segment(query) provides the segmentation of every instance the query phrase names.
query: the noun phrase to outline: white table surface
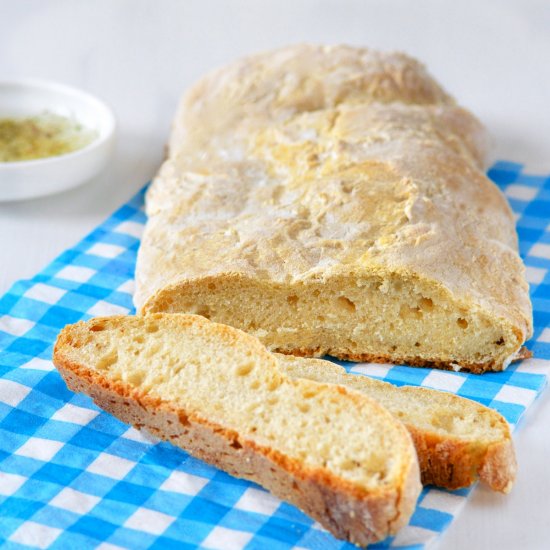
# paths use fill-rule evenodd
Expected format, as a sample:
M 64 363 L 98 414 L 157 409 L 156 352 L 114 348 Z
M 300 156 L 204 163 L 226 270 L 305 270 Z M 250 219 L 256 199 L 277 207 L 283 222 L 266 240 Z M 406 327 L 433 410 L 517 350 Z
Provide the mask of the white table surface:
M 201 74 L 240 55 L 296 42 L 350 43 L 388 50 L 400 49 L 418 57 L 461 103 L 475 112 L 487 124 L 495 140 L 495 157 L 524 163 L 534 173 L 550 172 L 550 1 L 370 1 L 268 0 L 232 1 L 184 0 L 100 0 L 85 2 L 47 0 L 0 0 L 0 78 L 30 76 L 57 80 L 83 88 L 105 99 L 118 116 L 119 132 L 116 154 L 106 173 L 84 186 L 50 198 L 0 205 L 0 292 L 4 292 L 17 279 L 30 277 L 60 252 L 77 241 L 150 179 L 159 164 L 179 93 Z M 550 548 L 550 390 L 527 414 L 515 438 L 520 469 L 516 485 L 511 495 L 503 496 L 478 487 L 462 512 L 438 545 L 442 550 L 531 549 Z

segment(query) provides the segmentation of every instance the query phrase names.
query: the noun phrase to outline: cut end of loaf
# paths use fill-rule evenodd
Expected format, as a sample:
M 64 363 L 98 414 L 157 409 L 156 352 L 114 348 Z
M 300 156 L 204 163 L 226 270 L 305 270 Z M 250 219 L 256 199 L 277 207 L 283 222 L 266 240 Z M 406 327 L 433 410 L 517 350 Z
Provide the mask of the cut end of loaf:
M 412 441 L 403 426 L 382 407 L 366 397 L 339 387 L 306 380 L 292 380 L 282 373 L 275 358 L 257 339 L 240 331 L 191 315 L 154 314 L 149 316 L 100 318 L 66 327 L 58 337 L 53 361 L 71 388 L 89 393 L 99 405 L 123 420 L 138 425 L 235 475 L 259 482 L 278 496 L 296 504 L 337 536 L 364 545 L 394 534 L 410 517 L 420 490 L 418 465 Z
M 396 275 L 335 276 L 321 281 L 311 280 L 288 285 L 271 283 L 235 274 L 223 274 L 174 284 L 157 291 L 141 308 L 144 313 L 162 312 L 198 314 L 217 322 L 231 325 L 256 336 L 272 351 L 309 357 L 331 355 L 343 360 L 382 362 L 476 372 L 503 370 L 517 356 L 525 337 L 519 329 L 501 319 L 457 303 L 443 289 L 420 280 Z

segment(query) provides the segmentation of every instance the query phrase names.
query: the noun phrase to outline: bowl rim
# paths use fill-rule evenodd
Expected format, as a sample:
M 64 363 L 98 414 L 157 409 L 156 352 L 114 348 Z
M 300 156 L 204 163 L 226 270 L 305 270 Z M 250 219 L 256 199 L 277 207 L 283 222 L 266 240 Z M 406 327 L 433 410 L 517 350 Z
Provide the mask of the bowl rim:
M 0 88 L 8 86 L 19 86 L 52 91 L 59 94 L 68 94 L 80 96 L 83 99 L 91 104 L 96 111 L 101 111 L 106 121 L 104 134 L 98 136 L 85 146 L 79 149 L 67 153 L 41 158 L 16 161 L 10 161 L 0 162 L 0 171 L 10 169 L 14 169 L 31 167 L 56 163 L 82 156 L 110 141 L 114 135 L 117 125 L 116 117 L 112 109 L 100 98 L 88 92 L 73 86 L 59 82 L 36 78 L 27 77 L 8 79 L 0 78 Z

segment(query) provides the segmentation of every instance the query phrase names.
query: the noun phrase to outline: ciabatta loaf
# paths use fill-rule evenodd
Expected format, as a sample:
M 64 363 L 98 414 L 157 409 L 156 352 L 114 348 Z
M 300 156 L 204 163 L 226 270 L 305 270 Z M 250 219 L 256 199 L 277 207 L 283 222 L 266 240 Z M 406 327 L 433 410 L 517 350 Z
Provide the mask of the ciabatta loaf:
M 405 425 L 413 437 L 420 465 L 422 482 L 455 490 L 473 484 L 478 477 L 493 489 L 506 493 L 510 491 L 515 479 L 517 468 L 513 443 L 508 423 L 498 412 L 473 401 L 445 392 L 419 387 L 397 387 L 389 383 L 364 376 L 349 374 L 341 367 L 330 362 L 317 359 L 308 359 L 277 354 L 280 368 L 288 375 L 294 378 L 305 378 L 324 383 L 338 384 L 361 392 L 380 403 Z
M 479 122 L 452 99 L 415 60 L 401 54 L 385 54 L 353 47 L 295 46 L 239 60 L 202 78 L 184 97 L 174 123 L 168 157 L 147 195 L 148 222 L 138 256 L 136 305 L 143 312 L 190 312 L 242 329 L 260 338 L 271 350 L 298 355 L 318 356 L 328 354 L 350 360 L 395 362 L 474 371 L 501 370 L 517 357 L 524 342 L 532 333 L 531 307 L 511 211 L 504 197 L 484 173 L 485 133 Z
M 411 437 L 401 423 L 375 401 L 360 393 L 339 386 L 288 377 L 279 369 L 277 360 L 257 339 L 238 330 L 211 322 L 198 316 L 156 314 L 151 316 L 99 318 L 66 327 L 59 336 L 54 350 L 54 362 L 71 389 L 89 394 L 98 405 L 128 423 L 141 427 L 236 476 L 256 481 L 278 496 L 298 506 L 338 537 L 363 545 L 385 538 L 407 523 L 420 491 L 419 469 Z

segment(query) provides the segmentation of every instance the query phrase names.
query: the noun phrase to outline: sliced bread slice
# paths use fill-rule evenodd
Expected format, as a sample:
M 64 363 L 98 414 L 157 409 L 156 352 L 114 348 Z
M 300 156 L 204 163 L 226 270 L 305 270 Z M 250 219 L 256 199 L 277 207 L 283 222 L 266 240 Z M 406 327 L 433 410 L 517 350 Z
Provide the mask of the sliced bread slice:
M 338 384 L 361 392 L 377 401 L 403 422 L 412 436 L 417 450 L 423 483 L 455 489 L 471 485 L 478 477 L 495 490 L 508 493 L 514 483 L 517 467 L 513 443 L 508 423 L 498 412 L 473 401 L 445 392 L 419 387 L 397 387 L 391 384 L 364 376 L 349 374 L 341 367 L 331 362 L 317 359 L 309 359 L 275 354 L 284 373 L 294 378 L 305 378 L 325 383 Z
M 417 459 L 411 437 L 401 423 L 373 399 L 340 386 L 287 377 L 278 366 L 277 360 L 257 339 L 238 330 L 191 315 L 154 314 L 142 317 L 121 316 L 98 318 L 68 326 L 59 335 L 54 352 L 54 362 L 71 390 L 88 393 L 100 407 L 121 419 L 181 447 L 193 455 L 219 467 L 231 474 L 258 482 L 277 496 L 298 506 L 337 537 L 364 545 L 390 536 L 408 522 L 421 488 Z

